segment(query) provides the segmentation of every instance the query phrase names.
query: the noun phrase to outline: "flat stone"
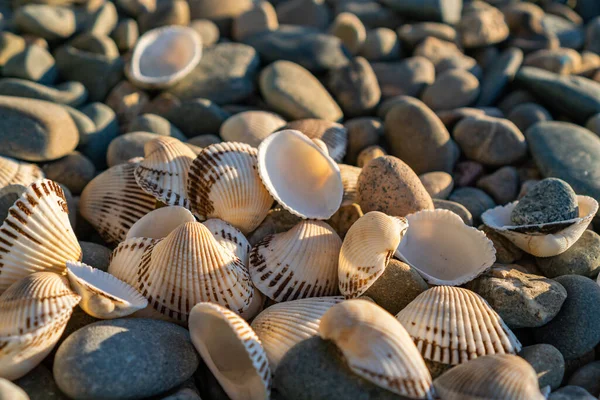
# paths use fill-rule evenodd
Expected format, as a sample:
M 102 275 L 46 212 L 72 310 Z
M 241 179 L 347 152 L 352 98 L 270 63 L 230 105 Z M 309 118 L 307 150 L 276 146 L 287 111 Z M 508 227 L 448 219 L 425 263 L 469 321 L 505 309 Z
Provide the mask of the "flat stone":
M 58 74 L 54 59 L 50 53 L 45 49 L 36 45 L 30 45 L 22 52 L 9 59 L 4 66 L 2 70 L 3 76 L 25 79 L 36 82 L 48 85 L 52 84 L 56 81 Z
M 529 66 L 539 68 L 561 75 L 565 75 L 578 74 L 582 67 L 582 57 L 576 50 L 565 48 L 560 48 L 558 49 L 545 49 L 539 50 L 526 56 L 523 63 L 524 66 Z
M 473 220 L 472 216 L 470 212 L 466 207 L 459 203 L 453 201 L 438 199 L 433 198 L 433 201 L 435 209 L 443 209 L 451 211 L 459 216 L 463 221 L 466 225 L 473 226 Z
M 554 392 L 549 395 L 548 400 L 594 400 L 597 399 L 593 396 L 583 388 L 576 386 L 565 386 Z
M 128 130 L 131 131 L 141 131 L 155 133 L 164 136 L 170 136 L 178 139 L 184 141 L 188 138 L 176 127 L 173 125 L 166 119 L 160 116 L 153 114 L 141 114 L 129 123 Z
M 496 262 L 502 264 L 512 264 L 522 259 L 524 255 L 524 252 L 506 238 L 496 231 L 484 225 L 482 225 L 478 228 L 486 234 L 486 235 L 492 242 L 496 251 Z
M 365 26 L 367 28 L 376 29 L 374 28 L 384 27 L 394 29 L 398 27 L 402 22 L 401 18 L 393 11 L 375 1 L 353 0 L 351 1 L 343 1 L 335 3 L 335 13 L 348 12 L 357 16 Z
M 510 48 L 503 51 L 486 70 L 486 73 L 481 82 L 481 93 L 476 103 L 477 106 L 491 106 L 495 104 L 497 99 L 501 96 L 508 84 L 513 80 L 523 61 L 523 53 L 520 49 L 514 48 Z
M 76 16 L 74 10 L 68 7 L 60 7 L 44 4 L 28 4 L 17 9 L 14 16 L 15 22 L 20 31 L 32 34 L 49 40 L 62 39 L 66 39 L 73 35 L 77 28 Z
M 75 151 L 64 157 L 49 163 L 43 165 L 43 170 L 46 177 L 47 178 L 63 184 L 68 187 L 72 194 L 76 195 L 80 194 L 85 186 L 94 178 L 96 171 L 94 164 L 89 159 L 79 152 Z
M 364 149 L 370 146 L 377 144 L 383 135 L 383 125 L 381 120 L 377 118 L 364 117 L 347 120 L 344 125 L 348 133 L 348 142 L 345 159 L 348 164 L 356 165 L 359 153 Z
M 574 372 L 571 376 L 568 381 L 568 385 L 571 385 L 581 387 L 587 390 L 591 395 L 596 397 L 600 395 L 600 361 L 595 361 L 584 366 Z
M 563 180 L 556 178 L 548 178 L 541 181 L 531 188 L 512 211 L 511 216 L 511 222 L 515 225 L 537 225 L 568 220 L 577 218 L 579 214 L 578 201 L 575 193 L 571 187 Z
M 523 132 L 524 132 L 530 127 L 539 122 L 550 121 L 553 119 L 550 113 L 542 106 L 536 103 L 522 103 L 513 108 L 506 117 L 511 121 Z
M 391 62 L 373 63 L 372 67 L 381 88 L 382 98 L 389 98 L 402 95 L 414 97 L 419 97 L 423 90 L 434 82 L 435 78 L 435 68 L 432 62 L 425 57 L 415 56 L 403 60 L 399 62 Z
M 381 91 L 375 74 L 371 66 L 367 60 L 361 57 L 356 57 L 346 66 L 330 71 L 327 86 L 337 100 L 344 113 L 348 117 L 353 117 L 367 115 L 371 113 L 379 103 L 381 96 Z
M 26 392 L 30 400 L 66 400 L 69 398 L 60 391 L 55 382 L 51 372 L 47 367 L 42 364 L 40 364 L 26 375 L 14 382 Z M 6 400 L 18 400 L 12 397 L 7 397 Z
M 419 0 L 384 0 L 380 2 L 389 7 L 393 10 L 404 16 L 419 20 L 428 20 L 444 22 L 449 24 L 453 24 L 459 22 L 463 5 L 463 0 L 429 0 L 425 1 Z
M 519 177 L 517 169 L 511 166 L 505 166 L 492 173 L 481 178 L 477 181 L 476 186 L 485 191 L 492 197 L 497 204 L 506 204 L 516 199 L 519 191 Z
M 106 272 L 110 263 L 110 259 L 112 251 L 108 248 L 99 244 L 84 241 L 80 241 L 79 243 L 82 249 L 82 260 L 81 262 Z
M 153 11 L 141 14 L 137 19 L 140 32 L 143 33 L 156 28 L 173 25 L 178 26 L 188 26 L 190 22 L 190 11 L 188 2 L 184 0 L 165 0 L 157 2 L 157 6 Z
M 459 48 L 455 43 L 442 40 L 432 37 L 428 37 L 420 43 L 414 50 L 413 55 L 416 56 L 421 56 L 428 59 L 437 67 L 438 64 L 445 59 L 457 56 L 462 56 L 463 54 Z
M 435 111 L 452 109 L 469 106 L 478 98 L 480 90 L 478 79 L 468 71 L 459 69 L 451 69 L 438 76 L 433 84 L 425 89 L 422 95 L 422 101 Z
M 432 171 L 418 176 L 427 191 L 433 199 L 447 199 L 454 187 L 454 183 L 452 177 L 449 173 L 441 171 Z
M 170 109 L 165 116 L 168 120 L 185 134 L 189 139 L 202 134 L 211 134 L 218 135 L 221 125 L 232 115 L 223 109 L 212 101 L 207 99 L 193 99 L 183 101 L 178 105 Z
M 146 132 L 131 132 L 119 136 L 112 140 L 106 153 L 108 168 L 126 162 L 132 158 L 137 157 L 144 157 L 144 145 L 151 140 L 155 139 L 158 135 L 154 133 Z
M 462 204 L 472 215 L 474 223 L 479 223 L 480 221 L 481 214 L 487 210 L 496 206 L 496 204 L 492 198 L 483 191 L 479 189 L 471 187 L 461 187 L 453 191 L 448 200 Z
M 505 40 L 509 35 L 509 28 L 505 21 L 503 13 L 495 7 L 488 7 L 486 8 L 466 13 L 460 20 L 458 27 L 462 43 L 465 48 L 474 48 L 487 46 L 496 44 Z
M 95 126 L 94 132 L 86 134 L 85 145 L 79 145 L 78 150 L 80 151 L 93 162 L 97 170 L 102 170 L 106 168 L 106 155 L 109 144 L 119 133 L 119 127 L 116 114 L 112 109 L 103 103 L 95 102 L 87 105 L 81 108 L 81 112 L 91 119 Z
M 62 83 L 53 87 L 40 84 L 23 79 L 9 78 L 2 78 L 0 81 L 0 95 L 7 96 L 11 96 L 43 100 L 66 105 L 73 107 L 78 107 L 86 102 L 88 95 L 87 90 L 84 85 L 79 82 L 71 81 Z
M 320 30 L 324 30 L 329 26 L 330 20 L 330 12 L 325 0 L 287 0 L 276 5 L 277 18 L 282 25 L 296 25 L 313 27 Z
M 565 364 L 563 356 L 554 346 L 547 344 L 538 344 L 524 347 L 518 355 L 526 360 L 533 367 L 537 374 L 540 389 L 549 385 L 553 391 L 560 386 L 565 372 Z
M 536 258 L 536 263 L 545 276 L 552 278 L 564 275 L 580 275 L 595 279 L 600 271 L 600 236 L 591 230 L 586 230 L 580 238 L 565 252 L 556 256 L 544 258 Z
M 356 55 L 361 49 L 366 39 L 367 33 L 365 26 L 362 22 L 356 15 L 349 12 L 341 12 L 336 16 L 329 29 L 330 34 L 339 38 L 352 55 Z
M 402 51 L 401 45 L 395 32 L 391 29 L 383 27 L 379 27 L 379 28 L 368 30 L 363 44 L 360 49 L 359 54 L 371 62 L 395 61 L 400 59 Z
M 399 38 L 411 48 L 413 48 L 426 38 L 430 36 L 442 40 L 450 42 L 455 42 L 457 39 L 457 32 L 455 28 L 447 24 L 435 22 L 420 22 L 422 23 L 409 24 L 405 24 L 399 27 L 397 31 Z

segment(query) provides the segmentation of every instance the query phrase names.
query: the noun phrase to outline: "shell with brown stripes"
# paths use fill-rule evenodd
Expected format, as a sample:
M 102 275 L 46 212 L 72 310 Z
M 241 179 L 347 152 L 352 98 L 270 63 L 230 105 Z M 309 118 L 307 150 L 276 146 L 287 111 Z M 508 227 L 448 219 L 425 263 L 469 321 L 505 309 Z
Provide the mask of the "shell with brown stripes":
M 44 178 L 44 174 L 41 168 L 34 164 L 18 161 L 8 157 L 0 157 L 0 189 L 11 184 L 19 184 L 25 186 L 27 186 L 40 179 Z

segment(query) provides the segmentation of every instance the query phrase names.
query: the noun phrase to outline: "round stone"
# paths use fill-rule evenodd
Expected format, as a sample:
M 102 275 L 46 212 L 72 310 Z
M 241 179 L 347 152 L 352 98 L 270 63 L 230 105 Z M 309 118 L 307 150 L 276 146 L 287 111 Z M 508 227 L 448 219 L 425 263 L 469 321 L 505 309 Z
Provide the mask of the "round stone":
M 565 363 L 562 354 L 553 346 L 549 344 L 537 344 L 524 347 L 518 355 L 527 361 L 533 367 L 537 374 L 540 388 L 550 386 L 553 391 L 561 385 L 565 370 Z
M 479 81 L 474 75 L 467 71 L 460 69 L 451 69 L 438 76 L 433 84 L 425 89 L 422 95 L 422 101 L 435 111 L 453 109 L 468 106 L 475 102 L 479 94 Z
M 377 118 L 363 117 L 346 120 L 344 125 L 348 132 L 348 141 L 345 159 L 348 164 L 356 165 L 359 153 L 366 148 L 377 144 L 383 135 L 383 126 L 382 121 Z
M 144 145 L 151 140 L 156 138 L 157 134 L 146 132 L 133 132 L 121 135 L 112 140 L 108 148 L 106 157 L 108 166 L 111 167 L 126 162 L 132 158 L 137 157 L 144 157 Z
M 595 400 L 597 399 L 593 396 L 583 388 L 576 386 L 565 386 L 550 394 L 547 400 Z
M 481 215 L 487 210 L 496 206 L 496 204 L 492 198 L 483 191 L 479 189 L 471 187 L 460 187 L 462 188 L 455 189 L 449 197 L 449 200 L 462 204 L 471 214 L 475 223 L 479 224 Z
M 483 190 L 491 196 L 497 204 L 506 204 L 516 199 L 519 191 L 519 177 L 517 169 L 511 166 L 505 166 L 492 173 L 481 178 L 477 181 L 476 186 Z
M 196 31 L 200 35 L 202 42 L 203 47 L 210 47 L 216 44 L 219 40 L 220 36 L 220 32 L 218 26 L 213 22 L 207 19 L 195 19 L 190 22 L 190 27 Z
M 220 136 L 226 141 L 247 143 L 254 147 L 258 147 L 262 141 L 272 133 L 280 129 L 287 123 L 282 117 L 274 113 L 263 111 L 246 111 L 234 115 L 227 119 L 220 129 Z
M 82 263 L 86 264 L 106 272 L 110 263 L 112 252 L 109 248 L 99 244 L 90 242 L 80 241 L 79 243 L 81 247 L 82 251 Z
M 382 94 L 382 98 L 386 99 L 402 95 L 414 97 L 419 97 L 424 89 L 435 81 L 435 68 L 432 62 L 424 57 L 412 57 L 396 62 L 375 62 L 371 64 L 378 81 Z
M 20 78 L 48 85 L 54 84 L 58 76 L 58 72 L 55 65 L 55 61 L 51 54 L 45 49 L 36 45 L 30 45 L 22 52 L 9 59 L 4 66 L 2 70 L 3 76 L 8 77 Z
M 366 37 L 364 42 L 360 49 L 359 54 L 371 62 L 382 61 L 392 61 L 400 59 L 401 51 L 400 43 L 396 34 L 392 29 L 382 27 L 366 31 Z
M 56 181 L 65 185 L 70 190 L 72 194 L 77 195 L 81 193 L 86 185 L 94 178 L 96 171 L 94 164 L 89 159 L 79 152 L 75 151 L 66 156 L 50 163 L 44 164 L 42 168 L 45 174 L 46 178 Z
M 495 7 L 486 7 L 485 9 L 481 9 L 468 13 L 461 18 L 458 27 L 462 43 L 465 48 L 469 48 L 482 47 L 495 44 L 504 41 L 509 35 L 509 28 L 505 21 L 503 13 Z
M 27 393 L 28 397 L 25 399 L 38 400 L 68 400 L 68 397 L 66 396 L 60 391 L 55 382 L 51 372 L 44 364 L 40 364 L 23 377 L 15 381 L 15 384 Z M 13 397 L 7 397 L 6 400 L 13 400 Z M 0 398 L 4 398 L 0 394 Z
M 186 137 L 178 128 L 173 125 L 166 119 L 160 116 L 153 114 L 141 114 L 131 121 L 128 127 L 128 131 L 132 132 L 139 131 L 153 133 L 164 136 L 170 136 L 183 141 L 187 139 Z
M 442 40 L 432 37 L 428 37 L 420 43 L 415 49 L 413 53 L 414 56 L 421 56 L 430 60 L 435 66 L 443 60 L 455 56 L 459 56 L 464 55 L 455 43 Z
M 362 168 L 372 160 L 377 158 L 383 156 L 387 155 L 387 152 L 381 147 L 377 145 L 373 145 L 365 148 L 359 154 L 357 158 L 357 166 Z
M 552 120 L 551 114 L 541 105 L 534 103 L 522 103 L 513 108 L 507 116 L 507 118 L 511 121 L 523 132 L 524 132 L 530 127 L 539 122 Z
M 379 103 L 381 96 L 381 91 L 375 74 L 371 66 L 367 60 L 361 57 L 356 57 L 346 66 L 330 71 L 327 83 L 328 88 L 337 100 L 347 118 L 365 115 L 371 113 Z
M 575 193 L 568 183 L 558 178 L 546 178 L 528 190 L 527 194 L 521 199 L 511 213 L 511 222 L 515 225 L 538 225 L 569 220 L 578 217 L 579 214 L 578 201 Z
M 461 204 L 453 201 L 438 199 L 433 199 L 435 209 L 443 209 L 451 211 L 459 216 L 463 221 L 466 225 L 473 226 L 473 218 L 471 214 L 467 208 Z
M 536 258 L 536 263 L 538 267 L 547 277 L 552 278 L 564 275 L 580 275 L 595 279 L 600 271 L 600 236 L 591 230 L 586 230 L 580 238 L 566 251 L 556 256 L 544 258 Z
M 427 191 L 433 199 L 447 199 L 450 194 L 453 190 L 454 184 L 452 177 L 449 173 L 441 171 L 433 171 L 418 176 Z
M 592 395 L 596 397 L 600 396 L 600 361 L 595 361 L 584 366 L 574 372 L 571 376 L 568 381 L 568 385 L 571 385 L 581 387 L 585 389 Z
M 361 20 L 356 15 L 349 12 L 341 12 L 335 18 L 329 29 L 329 33 L 339 38 L 347 49 L 354 55 L 358 53 L 366 39 L 366 29 Z

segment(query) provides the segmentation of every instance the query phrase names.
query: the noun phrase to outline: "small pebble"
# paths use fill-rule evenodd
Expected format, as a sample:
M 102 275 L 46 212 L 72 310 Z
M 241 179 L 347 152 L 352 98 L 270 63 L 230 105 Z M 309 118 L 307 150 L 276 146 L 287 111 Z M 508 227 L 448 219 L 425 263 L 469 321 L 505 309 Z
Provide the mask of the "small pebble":
M 584 389 L 580 387 L 576 386 L 565 386 L 550 394 L 547 400 L 595 400 L 597 399 Z
M 144 145 L 158 136 L 156 134 L 148 132 L 130 132 L 117 137 L 111 141 L 107 151 L 107 165 L 110 167 L 126 162 L 132 158 L 139 157 L 144 157 Z
M 139 131 L 154 133 L 164 136 L 170 136 L 178 139 L 182 141 L 186 141 L 186 136 L 166 119 L 160 116 L 153 114 L 143 114 L 138 116 L 129 123 L 128 130 L 132 132 Z
M 372 67 L 378 81 L 383 99 L 404 95 L 418 98 L 425 88 L 430 85 L 435 81 L 435 67 L 429 60 L 423 57 L 415 56 L 417 57 L 410 57 L 398 62 L 373 62 Z
M 586 230 L 580 238 L 570 247 L 564 252 L 556 256 L 544 258 L 536 258 L 536 263 L 539 269 L 548 277 L 553 278 L 564 275 L 580 275 L 595 279 L 600 271 L 600 236 L 591 230 Z
M 205 47 L 210 47 L 215 45 L 219 40 L 220 36 L 220 32 L 218 26 L 213 22 L 207 19 L 195 19 L 190 22 L 190 27 L 194 29 L 200 36 L 202 40 L 202 45 Z
M 109 248 L 95 243 L 80 241 L 79 243 L 82 249 L 82 263 L 89 265 L 106 272 L 110 263 L 112 252 Z
M 449 200 L 462 204 L 471 214 L 475 223 L 479 223 L 481 215 L 487 210 L 496 206 L 496 204 L 492 198 L 483 191 L 479 189 L 471 187 L 460 187 L 454 190 L 449 197 Z
M 382 121 L 377 118 L 365 117 L 348 119 L 344 124 L 344 125 L 348 133 L 348 144 L 346 150 L 346 154 L 345 158 L 346 162 L 353 165 L 357 164 L 359 154 L 365 149 L 378 143 L 383 135 L 383 126 Z
M 76 151 L 69 154 L 64 157 L 50 163 L 44 164 L 42 168 L 46 177 L 63 184 L 68 187 L 72 194 L 76 195 L 80 194 L 85 186 L 94 178 L 96 171 L 94 164 L 89 159 L 79 152 Z
M 538 376 L 539 383 L 539 387 L 542 388 L 549 385 L 552 390 L 556 390 L 561 384 L 565 370 L 565 363 L 562 354 L 553 346 L 549 344 L 537 344 L 524 347 L 518 355 L 528 361 L 535 370 Z
M 384 61 L 392 61 L 399 60 L 401 55 L 401 45 L 396 34 L 393 30 L 383 27 L 367 31 L 365 40 L 360 48 L 359 54 L 371 62 Z
M 600 361 L 595 361 L 584 366 L 574 372 L 571 376 L 568 381 L 568 385 L 576 386 L 581 387 L 585 389 L 592 395 L 596 397 L 600 396 Z
M 495 44 L 504 41 L 509 35 L 509 28 L 505 21 L 503 13 L 495 7 L 487 7 L 483 9 L 468 13 L 462 17 L 458 25 L 458 29 L 461 39 L 462 45 L 466 48 L 482 47 Z
M 524 197 L 518 203 L 511 213 L 511 222 L 515 225 L 538 225 L 569 220 L 578 217 L 579 213 L 578 203 L 576 195 L 572 188 L 565 182 L 560 179 L 554 178 L 548 178 L 543 180 L 530 189 Z
M 330 20 L 330 12 L 324 0 L 287 0 L 282 2 L 275 7 L 278 19 L 281 24 L 307 26 L 321 30 L 325 30 L 329 24 Z
M 481 178 L 477 181 L 476 186 L 485 191 L 493 198 L 496 203 L 502 205 L 510 202 L 516 200 L 519 189 L 519 177 L 517 169 L 511 166 L 505 166 L 492 173 Z
M 244 38 L 257 33 L 276 30 L 279 26 L 277 14 L 272 4 L 266 1 L 261 1 L 250 9 L 241 14 L 234 19 L 232 27 L 232 36 L 237 41 L 243 41 Z
M 437 77 L 434 83 L 425 89 L 422 95 L 422 101 L 435 111 L 452 109 L 469 106 L 476 100 L 479 95 L 479 83 L 478 79 L 466 70 L 456 69 L 450 69 Z
M 352 55 L 356 55 L 362 47 L 367 35 L 366 28 L 358 17 L 354 14 L 347 12 L 342 12 L 336 16 L 336 17 L 329 28 L 329 33 L 339 38 Z
M 362 150 L 359 154 L 357 158 L 357 166 L 362 168 L 372 160 L 383 156 L 387 155 L 386 151 L 381 147 L 377 145 L 373 145 L 366 148 Z
M 432 171 L 418 176 L 427 191 L 433 199 L 447 199 L 453 189 L 454 185 L 452 175 L 446 172 L 440 171 Z
M 367 115 L 371 113 L 379 103 L 381 96 L 381 90 L 375 74 L 371 66 L 367 60 L 361 57 L 356 57 L 351 63 L 346 66 L 331 71 L 327 82 L 327 86 L 338 102 L 344 113 L 348 117 L 353 117 Z
M 517 126 L 521 132 L 525 132 L 530 127 L 539 122 L 550 121 L 553 119 L 550 113 L 542 106 L 535 103 L 522 103 L 513 108 L 506 117 Z
M 451 211 L 459 216 L 463 221 L 466 225 L 471 226 L 473 225 L 473 218 L 470 212 L 466 207 L 459 203 L 453 201 L 438 199 L 433 198 L 433 201 L 435 209 L 443 209 Z

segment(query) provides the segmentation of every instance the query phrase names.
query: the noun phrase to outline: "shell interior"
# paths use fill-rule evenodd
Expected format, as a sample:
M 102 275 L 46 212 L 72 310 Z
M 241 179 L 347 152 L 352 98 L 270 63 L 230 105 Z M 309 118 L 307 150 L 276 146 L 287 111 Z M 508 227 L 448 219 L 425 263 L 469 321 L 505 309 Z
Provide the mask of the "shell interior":
M 220 219 L 213 218 L 203 222 L 203 225 L 208 228 L 217 242 L 237 256 L 241 260 L 243 264 L 247 266 L 249 261 L 249 254 L 251 250 L 250 244 L 247 239 L 240 230 L 239 230 L 232 225 Z
M 159 208 L 148 213 L 133 224 L 126 235 L 126 239 L 137 237 L 142 237 L 160 239 L 166 236 L 179 226 L 187 222 L 194 222 L 195 218 L 189 210 L 180 206 L 169 206 Z
M 34 164 L 18 161 L 8 157 L 4 157 L 0 156 L 0 188 L 13 184 L 21 184 L 19 185 L 27 186 L 40 179 L 44 178 L 44 174 L 41 168 Z

